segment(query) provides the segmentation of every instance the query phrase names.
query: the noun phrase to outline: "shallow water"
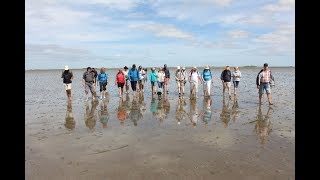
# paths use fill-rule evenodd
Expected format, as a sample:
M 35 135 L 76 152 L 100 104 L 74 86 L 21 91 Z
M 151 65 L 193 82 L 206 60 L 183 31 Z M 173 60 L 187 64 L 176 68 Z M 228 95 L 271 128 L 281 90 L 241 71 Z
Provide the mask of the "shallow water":
M 84 89 L 81 84 L 83 70 L 73 70 L 74 78 L 72 85 L 73 102 L 68 103 L 61 77 L 61 71 L 56 70 L 36 71 L 25 71 L 25 138 L 26 146 L 25 153 L 26 159 L 25 163 L 26 179 L 200 179 L 294 179 L 295 171 L 295 68 L 271 68 L 275 77 L 276 86 L 272 89 L 272 93 L 274 105 L 270 109 L 264 94 L 262 106 L 258 105 L 258 91 L 255 84 L 255 77 L 261 68 L 240 68 L 242 76 L 237 97 L 230 100 L 222 96 L 222 85 L 219 79 L 223 69 L 216 69 L 212 71 L 215 78 L 214 83 L 211 89 L 212 94 L 210 98 L 203 98 L 202 84 L 199 84 L 199 100 L 189 100 L 189 84 L 186 85 L 184 98 L 179 98 L 174 80 L 171 78 L 169 84 L 169 94 L 160 100 L 152 98 L 149 80 L 145 86 L 145 93 L 135 98 L 131 94 L 126 97 L 119 98 L 117 88 L 114 84 L 115 70 L 107 70 L 110 80 L 107 86 L 108 96 L 103 100 L 85 102 Z M 175 71 L 171 69 L 172 77 Z

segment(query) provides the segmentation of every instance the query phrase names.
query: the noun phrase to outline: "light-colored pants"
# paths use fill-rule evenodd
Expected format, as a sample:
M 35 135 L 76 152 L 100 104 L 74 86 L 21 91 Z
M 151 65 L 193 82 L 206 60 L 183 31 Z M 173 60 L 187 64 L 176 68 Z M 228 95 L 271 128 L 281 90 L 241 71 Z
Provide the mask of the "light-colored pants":
M 183 88 L 184 88 L 184 81 L 176 81 L 178 89 Z
M 198 82 L 192 81 L 190 81 L 190 93 L 192 93 L 192 92 L 196 94 L 198 93 Z
M 204 81 L 206 82 L 202 85 L 204 85 L 203 89 L 204 87 L 204 90 L 208 92 L 208 95 L 210 95 L 211 85 L 211 80 L 207 80 L 209 81 Z

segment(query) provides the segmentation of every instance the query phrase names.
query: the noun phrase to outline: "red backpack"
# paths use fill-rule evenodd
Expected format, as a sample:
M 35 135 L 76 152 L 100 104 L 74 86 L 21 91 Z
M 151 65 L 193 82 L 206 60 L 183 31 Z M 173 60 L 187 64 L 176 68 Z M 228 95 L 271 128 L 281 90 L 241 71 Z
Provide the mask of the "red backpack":
M 121 83 L 125 83 L 125 78 L 123 73 L 118 73 L 116 77 L 117 78 L 117 82 Z

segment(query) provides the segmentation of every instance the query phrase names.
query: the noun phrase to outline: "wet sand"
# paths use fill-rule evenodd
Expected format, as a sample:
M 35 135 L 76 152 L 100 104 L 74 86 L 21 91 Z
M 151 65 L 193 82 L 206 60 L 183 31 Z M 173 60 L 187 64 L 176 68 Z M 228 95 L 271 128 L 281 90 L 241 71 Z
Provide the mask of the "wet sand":
M 160 100 L 152 97 L 150 90 L 150 82 L 146 82 L 146 91 L 138 97 L 133 98 L 131 94 L 121 100 L 118 95 L 116 87 L 113 82 L 116 70 L 106 71 L 110 74 L 111 82 L 107 85 L 108 94 L 107 99 L 85 102 L 84 90 L 81 85 L 82 70 L 74 70 L 75 79 L 72 85 L 73 102 L 68 103 L 61 77 L 61 71 L 54 70 L 42 71 L 26 71 L 25 100 L 25 179 L 164 179 L 235 179 L 239 180 L 280 179 L 295 179 L 295 89 L 294 68 L 272 68 L 276 81 L 276 86 L 272 91 L 274 105 L 270 109 L 267 103 L 266 94 L 263 98 L 263 104 L 259 107 L 257 90 L 255 84 L 255 77 L 261 68 L 239 68 L 243 76 L 239 85 L 239 92 L 236 99 L 223 98 L 221 82 L 219 78 L 223 69 L 213 69 L 215 80 L 210 98 L 203 98 L 202 85 L 199 85 L 199 99 L 189 100 L 189 83 L 186 84 L 186 93 L 184 97 L 179 99 L 175 83 L 171 77 L 170 84 L 170 93 Z M 170 72 L 174 74 L 173 68 Z

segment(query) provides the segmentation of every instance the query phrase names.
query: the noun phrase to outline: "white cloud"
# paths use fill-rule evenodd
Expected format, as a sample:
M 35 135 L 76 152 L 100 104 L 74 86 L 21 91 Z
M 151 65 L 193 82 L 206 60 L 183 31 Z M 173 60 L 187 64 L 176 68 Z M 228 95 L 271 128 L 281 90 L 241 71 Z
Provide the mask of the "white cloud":
M 241 30 L 235 30 L 227 32 L 227 35 L 232 38 L 236 39 L 241 38 L 247 38 L 249 36 L 249 32 Z
M 295 0 L 279 0 L 278 2 L 274 4 L 270 4 L 263 7 L 262 9 L 269 12 L 281 12 L 290 11 L 294 10 L 295 6 Z
M 195 37 L 191 34 L 186 32 L 184 32 L 178 29 L 172 25 L 155 23 L 147 23 L 143 24 L 130 26 L 132 27 L 130 28 L 137 29 L 153 33 L 154 34 L 157 36 L 161 37 L 165 37 L 181 39 L 186 40 L 193 40 L 194 38 Z
M 295 33 L 295 29 L 294 25 L 282 25 L 284 26 L 280 26 L 276 31 L 264 34 L 261 35 L 254 39 L 255 42 L 263 43 L 268 44 L 279 46 L 288 46 L 292 47 L 293 44 L 294 46 Z

